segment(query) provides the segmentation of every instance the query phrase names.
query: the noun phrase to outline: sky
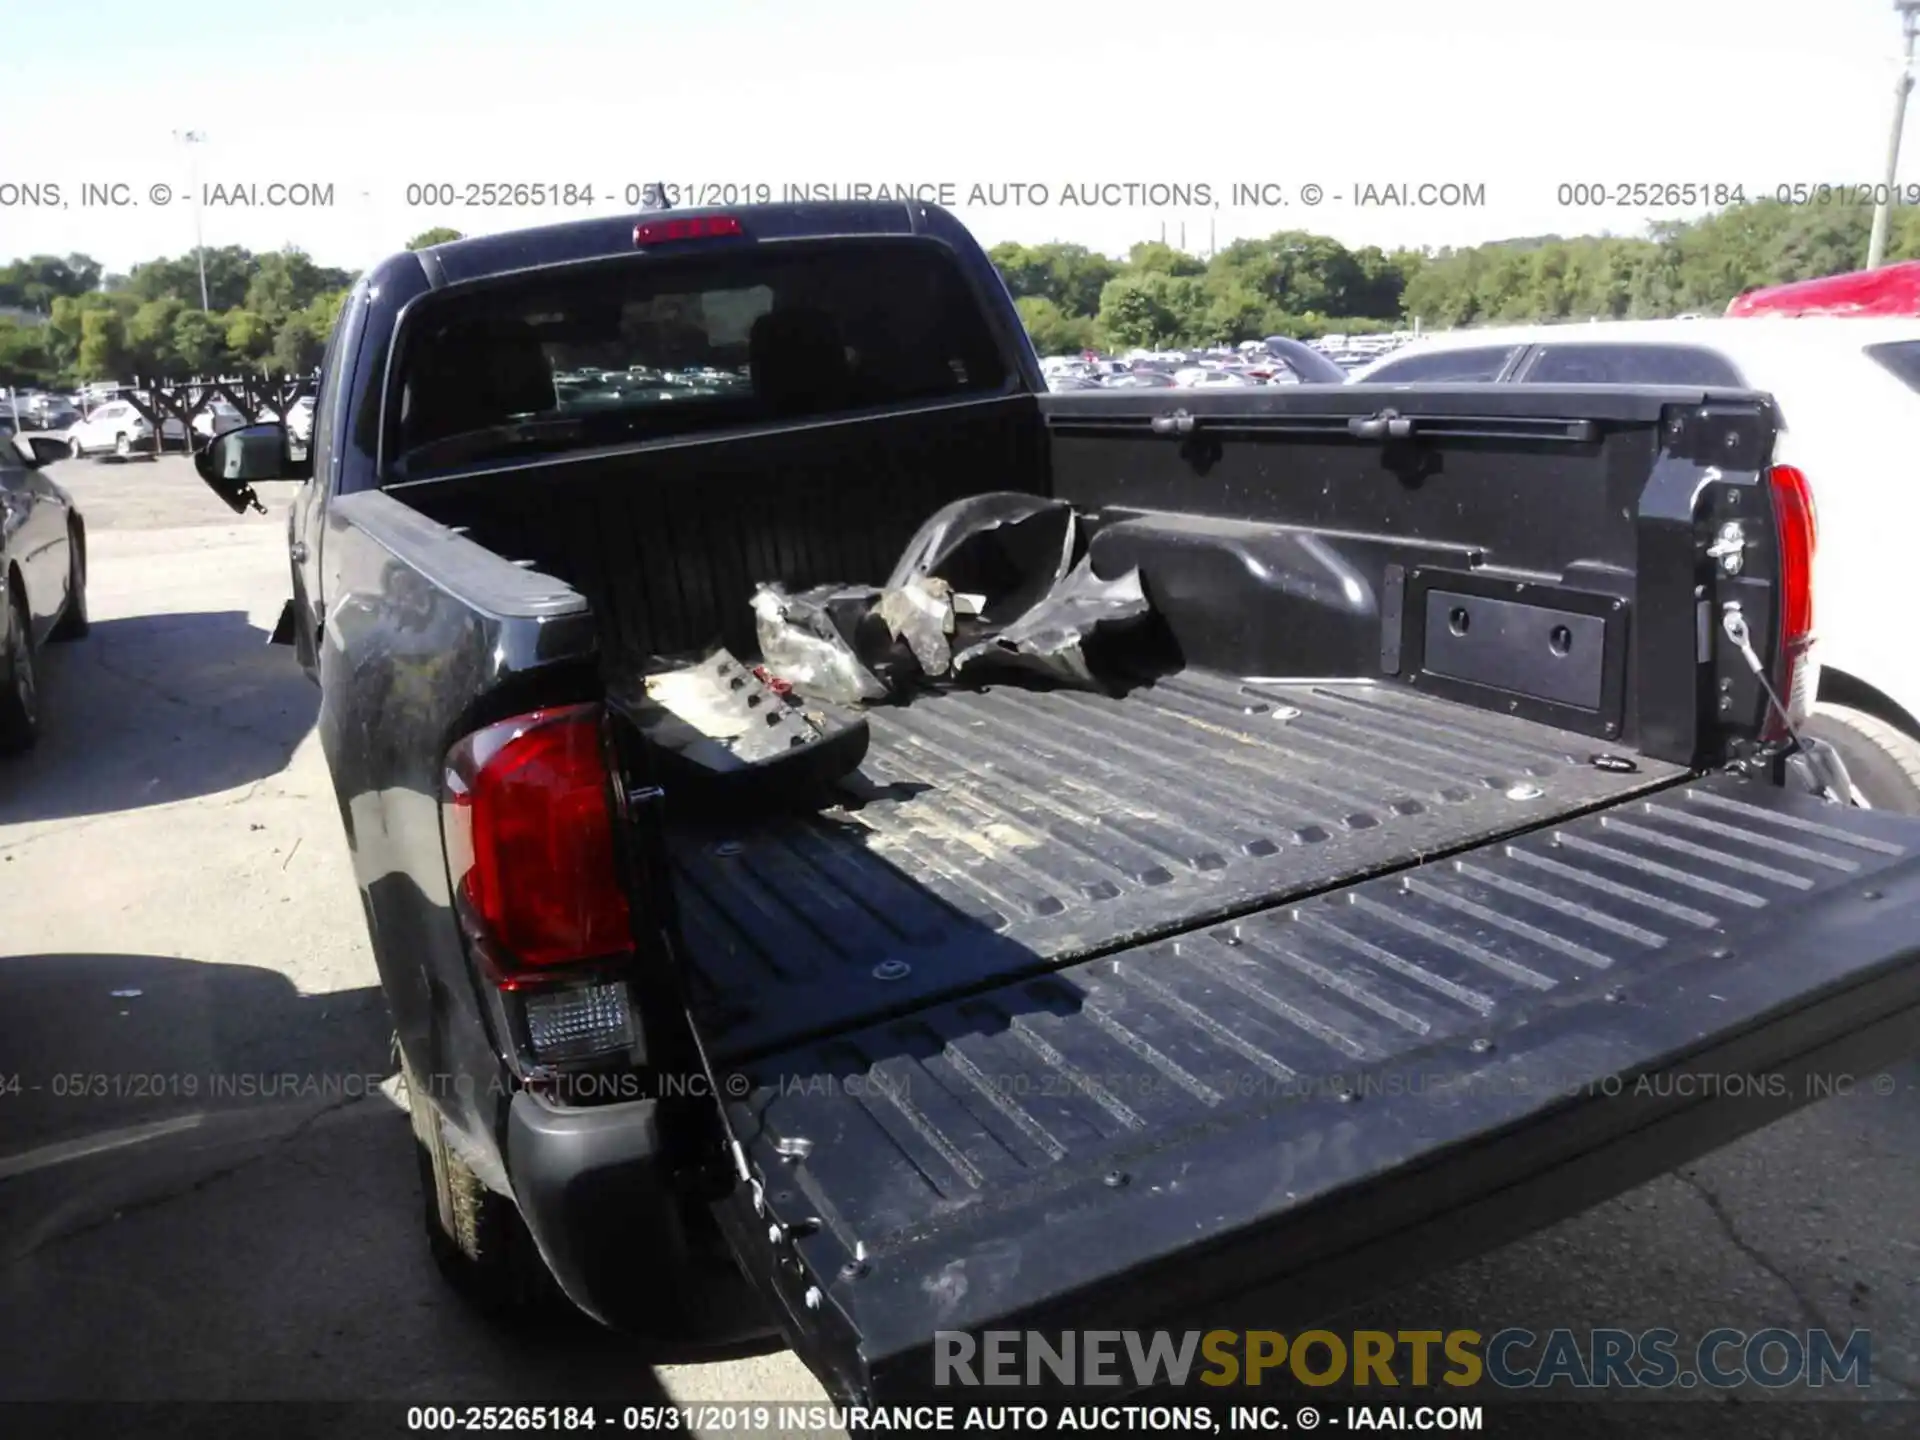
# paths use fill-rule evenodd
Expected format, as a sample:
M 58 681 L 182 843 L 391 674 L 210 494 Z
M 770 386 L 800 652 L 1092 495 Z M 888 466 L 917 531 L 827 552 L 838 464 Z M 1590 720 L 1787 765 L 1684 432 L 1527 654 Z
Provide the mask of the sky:
M 1734 187 L 1754 199 L 1796 182 L 1881 181 L 1901 36 L 1891 0 L 1617 0 L 1585 7 L 1546 0 L 1152 0 L 969 0 L 965 5 L 908 0 L 545 0 L 376 0 L 256 6 L 230 15 L 94 0 L 83 64 L 10 61 L 0 82 L 0 256 L 83 251 L 115 270 L 195 244 L 301 248 L 323 263 L 361 268 L 432 225 L 475 233 L 630 209 L 628 188 L 653 183 L 780 199 L 789 186 L 905 185 L 947 201 L 984 243 L 1074 241 L 1116 255 L 1138 240 L 1163 238 L 1202 254 L 1235 238 L 1300 227 L 1358 246 L 1444 246 L 1530 234 L 1643 234 L 1649 221 L 1697 215 Z M 592 205 L 505 207 L 479 203 L 484 182 L 591 190 Z M 1920 100 L 1910 106 L 1901 180 L 1920 185 Z M 1629 186 L 1675 186 L 1655 205 Z

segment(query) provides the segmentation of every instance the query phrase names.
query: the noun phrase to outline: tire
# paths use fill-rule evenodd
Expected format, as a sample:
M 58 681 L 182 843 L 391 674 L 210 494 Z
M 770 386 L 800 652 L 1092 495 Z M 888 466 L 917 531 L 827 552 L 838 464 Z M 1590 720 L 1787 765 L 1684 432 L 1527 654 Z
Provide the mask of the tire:
M 54 642 L 68 642 L 84 638 L 91 629 L 86 594 L 87 579 L 84 540 L 77 527 L 69 527 L 70 568 L 68 600 L 64 612 L 48 638 Z
M 431 1256 L 443 1277 L 468 1304 L 497 1323 L 513 1327 L 571 1311 L 540 1255 L 513 1201 L 490 1190 L 446 1142 L 438 1109 L 415 1083 L 411 1067 L 402 1052 L 400 1064 L 413 1122 L 423 1206 L 422 1217 Z
M 87 452 L 82 442 L 77 438 L 70 438 L 68 442 L 71 459 L 76 460 L 84 459 Z
M 9 586 L 7 597 L 9 618 L 4 655 L 0 662 L 0 754 L 17 754 L 32 748 L 38 738 L 39 728 L 37 689 L 29 615 L 17 589 Z
M 116 436 L 114 448 L 115 455 L 123 461 L 131 457 L 132 449 L 130 438 L 124 432 Z
M 1809 735 L 1831 743 L 1844 762 L 1855 788 L 1870 807 L 1899 814 L 1920 815 L 1920 742 L 1871 714 L 1844 706 L 1820 704 L 1804 727 Z

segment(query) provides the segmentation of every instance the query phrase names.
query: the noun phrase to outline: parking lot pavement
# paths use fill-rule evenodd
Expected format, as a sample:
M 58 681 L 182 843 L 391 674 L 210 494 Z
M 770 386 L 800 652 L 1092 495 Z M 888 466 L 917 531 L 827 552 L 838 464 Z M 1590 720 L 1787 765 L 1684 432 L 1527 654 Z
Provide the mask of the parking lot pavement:
M 818 1386 L 787 1352 L 682 1363 L 582 1324 L 535 1336 L 499 1334 L 465 1312 L 437 1281 L 421 1243 L 406 1117 L 387 1094 L 387 1029 L 330 786 L 311 728 L 317 696 L 285 650 L 264 643 L 287 589 L 282 488 L 265 496 L 272 514 L 235 518 L 174 460 L 57 466 L 90 521 L 92 636 L 43 652 L 45 739 L 31 756 L 0 765 L 0 1398 L 382 1398 L 443 1401 L 821 1399 Z M 1716 1326 L 1870 1329 L 1875 1396 L 1920 1397 L 1920 1072 L 1895 1070 L 1896 1093 L 1833 1099 L 1596 1210 L 1365 1307 L 1337 1324 L 1377 1329 L 1669 1327 L 1690 1338 Z M 1743 1433 L 1818 1434 L 1806 1413 L 1746 1405 Z

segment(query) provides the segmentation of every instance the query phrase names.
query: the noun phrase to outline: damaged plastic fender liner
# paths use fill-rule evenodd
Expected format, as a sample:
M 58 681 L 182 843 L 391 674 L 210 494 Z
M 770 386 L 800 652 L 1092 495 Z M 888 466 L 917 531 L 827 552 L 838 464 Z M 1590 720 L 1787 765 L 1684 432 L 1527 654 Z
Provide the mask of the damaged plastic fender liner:
M 1112 580 L 1103 580 L 1093 573 L 1090 558 L 1085 558 L 1035 606 L 994 636 L 969 646 L 954 656 L 953 670 L 995 662 L 1014 664 L 1084 686 L 1098 687 L 1085 658 L 1083 643 L 1099 626 L 1129 622 L 1146 614 L 1149 608 L 1137 567 Z
M 1069 573 L 1078 536 L 1074 512 L 1067 502 L 1020 492 L 991 492 L 954 501 L 930 516 L 906 547 L 887 582 L 887 590 L 901 589 L 916 576 L 934 575 L 946 580 L 954 591 L 985 596 L 979 619 L 990 624 L 1004 624 L 1025 614 Z

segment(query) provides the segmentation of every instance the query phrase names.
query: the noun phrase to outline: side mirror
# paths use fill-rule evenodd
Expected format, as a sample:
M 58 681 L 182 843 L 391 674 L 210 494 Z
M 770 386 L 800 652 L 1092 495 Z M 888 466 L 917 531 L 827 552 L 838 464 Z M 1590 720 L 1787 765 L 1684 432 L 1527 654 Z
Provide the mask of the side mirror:
M 304 480 L 312 474 L 310 451 L 294 459 L 292 443 L 284 426 L 277 422 L 265 422 L 227 431 L 214 438 L 194 454 L 194 465 L 202 480 L 236 513 L 243 513 L 249 508 L 265 513 L 252 488 L 253 482 L 268 480 Z
M 13 446 L 27 468 L 36 469 L 66 458 L 72 453 L 67 442 L 47 435 L 16 435 L 10 436 Z

